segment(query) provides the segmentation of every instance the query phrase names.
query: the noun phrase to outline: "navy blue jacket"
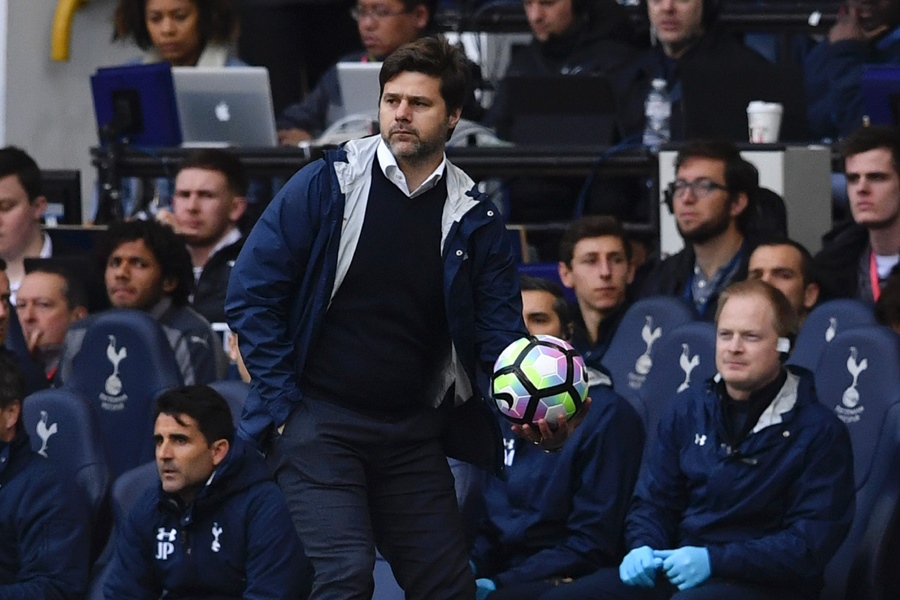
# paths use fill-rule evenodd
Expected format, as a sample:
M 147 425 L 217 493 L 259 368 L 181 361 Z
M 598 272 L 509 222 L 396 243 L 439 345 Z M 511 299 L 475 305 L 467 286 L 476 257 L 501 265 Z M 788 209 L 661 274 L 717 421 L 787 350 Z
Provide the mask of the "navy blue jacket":
M 9 443 L 0 443 L 0 600 L 60 600 L 81 598 L 88 585 L 90 535 L 88 509 L 80 500 L 81 495 L 68 488 L 50 463 L 31 449 L 27 434 L 22 431 Z
M 270 477 L 263 458 L 251 447 L 236 438 L 226 458 L 190 505 L 185 506 L 178 499 L 156 487 L 145 493 L 122 524 L 116 542 L 116 554 L 104 591 L 106 597 L 119 600 L 167 598 L 296 599 L 302 588 L 302 549 L 282 494 Z
M 713 384 L 697 387 L 671 404 L 659 423 L 658 441 L 640 476 L 626 526 L 626 539 L 629 549 L 647 545 L 655 549 L 670 549 L 689 545 L 709 548 L 712 578 L 776 585 L 814 599 L 821 588 L 824 568 L 847 535 L 854 511 L 855 487 L 850 440 L 845 426 L 817 399 L 810 374 L 789 374 L 784 386 L 758 421 L 754 429 L 736 449 L 727 446 L 720 398 Z
M 900 65 L 900 25 L 876 40 L 868 42 L 854 40 L 844 40 L 832 43 L 826 39 L 813 48 L 804 60 L 804 75 L 810 128 L 816 138 L 835 138 L 845 136 L 862 125 L 862 118 L 865 112 L 861 83 L 864 67 L 871 64 L 887 64 Z
M 252 230 L 232 270 L 225 306 L 230 327 L 239 334 L 242 354 L 253 379 L 239 429 L 240 436 L 262 442 L 273 424 L 282 425 L 304 395 L 299 385 L 309 349 L 318 334 L 331 299 L 352 258 L 362 225 L 371 177 L 372 162 L 380 136 L 352 141 L 299 171 L 277 195 Z M 455 356 L 445 380 L 455 383 L 456 414 L 468 416 L 459 420 L 452 440 L 443 440 L 449 456 L 489 468 L 500 468 L 500 445 L 496 422 L 482 399 L 489 396 L 491 369 L 496 358 L 509 343 L 527 334 L 524 326 L 516 265 L 501 216 L 488 199 L 477 191 L 471 179 L 448 161 L 446 171 L 448 197 L 442 218 L 442 249 L 446 310 Z
M 640 466 L 644 436 L 641 421 L 632 406 L 607 386 L 595 385 L 590 388 L 591 408 L 581 425 L 558 453 L 550 454 L 514 434 L 508 421 L 499 416 L 504 436 L 507 481 L 492 477 L 486 484 L 485 496 L 487 512 L 471 554 L 478 576 L 491 578 L 501 586 L 555 578 L 583 576 L 601 567 L 616 565 L 624 553 L 624 524 L 627 508 Z

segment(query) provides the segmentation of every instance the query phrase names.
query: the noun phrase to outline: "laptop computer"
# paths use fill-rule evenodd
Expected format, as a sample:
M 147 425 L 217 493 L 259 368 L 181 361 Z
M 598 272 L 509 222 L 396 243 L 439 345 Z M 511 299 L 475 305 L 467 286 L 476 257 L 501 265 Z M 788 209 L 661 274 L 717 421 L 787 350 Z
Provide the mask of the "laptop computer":
M 612 86 L 607 78 L 597 75 L 551 75 L 547 76 L 511 75 L 505 78 L 504 83 L 508 96 L 508 106 L 512 121 L 510 132 L 502 132 L 509 140 L 519 145 L 605 146 L 614 143 L 616 136 L 616 105 Z
M 378 112 L 380 97 L 380 91 L 379 74 L 382 66 L 382 62 L 337 62 L 337 73 L 345 116 L 374 113 Z
M 900 126 L 900 65 L 869 65 L 864 68 L 861 86 L 865 112 L 872 124 Z
M 177 106 L 181 124 L 182 147 L 210 147 L 243 146 L 270 147 L 277 144 L 272 98 L 267 68 L 262 67 L 173 67 L 172 72 Z
M 91 86 L 100 142 L 104 145 L 114 140 L 123 141 L 140 146 L 177 146 L 182 142 L 178 111 L 176 106 L 172 74 L 168 63 L 155 63 L 104 68 L 100 68 L 91 78 Z
M 804 87 L 801 67 L 794 65 L 778 65 L 759 61 L 741 65 L 725 64 L 721 61 L 698 61 L 693 63 L 682 65 L 681 77 L 682 91 L 682 107 L 684 122 L 684 139 L 717 138 L 740 142 L 749 142 L 747 107 L 750 102 L 756 100 L 782 103 L 783 113 L 779 142 L 801 142 L 810 140 Z

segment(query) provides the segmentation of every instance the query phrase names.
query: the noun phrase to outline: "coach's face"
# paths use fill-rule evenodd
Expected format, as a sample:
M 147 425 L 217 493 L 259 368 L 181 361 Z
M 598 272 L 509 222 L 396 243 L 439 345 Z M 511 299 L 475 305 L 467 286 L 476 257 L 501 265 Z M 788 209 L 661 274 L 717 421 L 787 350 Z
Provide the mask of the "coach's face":
M 229 441 L 222 439 L 209 443 L 199 428 L 196 419 L 184 414 L 170 415 L 162 413 L 156 419 L 154 427 L 155 454 L 159 474 L 163 490 L 171 494 L 176 494 L 187 503 L 191 502 L 215 469 L 224 460 L 229 448 Z
M 380 102 L 380 123 L 381 135 L 400 164 L 406 163 L 414 165 L 427 164 L 442 155 L 449 131 L 459 122 L 461 109 L 449 113 L 440 91 L 440 79 L 423 73 L 404 71 L 385 83 Z
M 778 349 L 778 336 L 775 324 L 775 310 L 764 296 L 756 294 L 730 296 L 721 309 L 717 323 L 716 366 L 723 379 L 729 396 L 736 400 L 747 400 L 752 392 L 759 390 L 776 378 L 781 370 L 781 361 Z

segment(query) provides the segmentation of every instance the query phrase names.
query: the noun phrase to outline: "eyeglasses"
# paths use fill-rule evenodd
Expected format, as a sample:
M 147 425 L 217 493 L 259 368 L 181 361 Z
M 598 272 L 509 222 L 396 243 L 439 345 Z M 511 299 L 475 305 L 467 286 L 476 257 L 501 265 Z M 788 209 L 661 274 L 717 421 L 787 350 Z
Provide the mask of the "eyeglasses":
M 719 190 L 728 191 L 727 186 L 719 184 L 707 178 L 700 178 L 689 182 L 683 179 L 679 179 L 669 184 L 669 191 L 674 199 L 681 199 L 685 197 L 688 190 L 690 190 L 693 196 L 699 199 L 704 198 L 711 194 L 715 190 Z
M 377 6 L 369 8 L 361 8 L 357 6 L 350 9 L 350 14 L 353 19 L 358 22 L 366 18 L 370 18 L 376 20 L 383 20 L 391 17 L 395 17 L 410 12 L 409 10 L 392 11 L 388 7 L 382 6 Z

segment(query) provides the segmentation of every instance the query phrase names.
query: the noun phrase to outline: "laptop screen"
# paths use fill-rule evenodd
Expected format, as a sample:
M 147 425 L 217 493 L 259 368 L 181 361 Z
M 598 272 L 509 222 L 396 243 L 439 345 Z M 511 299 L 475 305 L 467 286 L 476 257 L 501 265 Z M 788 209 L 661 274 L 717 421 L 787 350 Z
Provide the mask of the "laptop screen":
M 123 140 L 139 146 L 178 146 L 181 142 L 181 133 L 175 99 L 172 74 L 168 63 L 100 68 L 90 79 L 100 141 L 102 145 L 114 139 Z
M 539 76 L 511 75 L 506 77 L 503 84 L 507 91 L 509 113 L 512 117 L 511 131 L 503 133 L 513 142 L 520 145 L 600 146 L 613 144 L 616 136 L 616 120 L 614 94 L 609 80 L 602 76 L 588 75 L 561 75 Z
M 277 144 L 272 98 L 267 68 L 261 67 L 173 67 L 172 71 L 175 87 L 175 94 L 181 122 L 183 145 L 191 147 L 212 146 L 244 146 L 271 147 Z
M 338 62 L 337 67 L 338 78 L 345 116 L 360 114 L 378 113 L 380 92 L 379 74 L 382 66 L 382 62 Z

